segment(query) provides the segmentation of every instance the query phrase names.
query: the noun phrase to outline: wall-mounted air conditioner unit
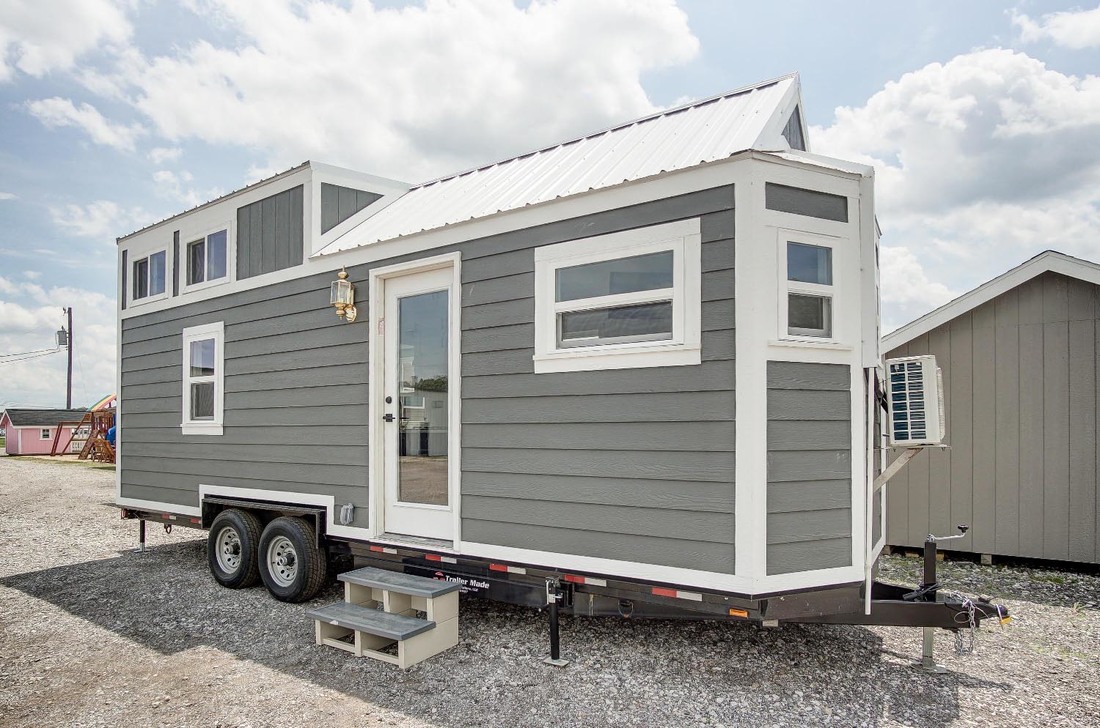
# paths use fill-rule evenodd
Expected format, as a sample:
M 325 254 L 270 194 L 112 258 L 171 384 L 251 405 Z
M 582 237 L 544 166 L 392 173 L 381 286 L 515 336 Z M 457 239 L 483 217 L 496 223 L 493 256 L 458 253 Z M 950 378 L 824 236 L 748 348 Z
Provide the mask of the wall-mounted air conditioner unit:
M 942 375 L 933 355 L 886 360 L 890 445 L 910 447 L 941 444 L 946 430 Z

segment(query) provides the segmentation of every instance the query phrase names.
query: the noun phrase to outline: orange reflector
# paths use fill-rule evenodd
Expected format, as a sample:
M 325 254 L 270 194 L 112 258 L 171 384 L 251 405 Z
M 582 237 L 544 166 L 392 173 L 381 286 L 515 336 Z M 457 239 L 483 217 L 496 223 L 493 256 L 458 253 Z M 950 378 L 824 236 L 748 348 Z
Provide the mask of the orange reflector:
M 442 556 L 435 554 L 425 554 L 425 559 L 431 561 L 442 561 Z
M 740 609 L 736 608 L 728 608 L 729 616 L 739 617 L 743 618 L 747 618 L 749 614 L 747 610 Z
M 382 546 L 370 545 L 369 550 L 373 552 L 383 552 L 383 548 Z
M 677 591 L 678 590 L 666 588 L 652 587 L 652 594 L 660 596 L 675 598 L 678 596 Z

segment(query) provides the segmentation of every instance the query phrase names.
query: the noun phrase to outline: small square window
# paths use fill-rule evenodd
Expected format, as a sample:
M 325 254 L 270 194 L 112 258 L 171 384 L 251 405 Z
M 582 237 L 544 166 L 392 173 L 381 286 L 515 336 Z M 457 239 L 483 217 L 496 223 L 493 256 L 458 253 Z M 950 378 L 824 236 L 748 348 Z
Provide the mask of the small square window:
M 821 246 L 790 242 L 788 248 L 787 279 L 791 281 L 810 283 L 822 285 L 832 285 L 832 250 Z
M 831 305 L 831 298 L 824 296 L 790 293 L 788 297 L 788 332 L 793 335 L 814 336 L 828 338 L 832 336 L 831 325 L 832 318 Z
M 191 286 L 226 278 L 228 269 L 228 230 L 224 229 L 209 234 L 187 245 L 187 285 Z
M 40 431 L 40 439 L 44 440 L 48 440 L 52 438 L 52 430 L 49 428 L 42 428 Z

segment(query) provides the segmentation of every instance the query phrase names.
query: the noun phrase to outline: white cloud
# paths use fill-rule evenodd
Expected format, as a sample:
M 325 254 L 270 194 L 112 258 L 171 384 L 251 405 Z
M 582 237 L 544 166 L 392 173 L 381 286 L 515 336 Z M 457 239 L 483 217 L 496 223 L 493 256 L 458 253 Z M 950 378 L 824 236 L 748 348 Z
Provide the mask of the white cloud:
M 1043 15 L 1037 22 L 1027 15 L 1012 11 L 1012 24 L 1019 26 L 1021 41 L 1032 43 L 1048 40 L 1052 41 L 1058 45 L 1077 50 L 1100 47 L 1100 7 L 1089 10 L 1062 11 Z
M 86 205 L 69 204 L 63 207 L 55 207 L 50 209 L 51 218 L 56 225 L 79 236 L 113 241 L 116 238 L 134 231 L 156 221 L 155 217 L 141 208 L 124 208 L 113 201 L 99 200 Z
M 74 307 L 74 368 L 73 401 L 76 406 L 89 405 L 114 389 L 115 349 L 114 299 L 92 291 L 62 286 L 43 287 L 32 283 L 21 283 L 0 276 L 0 355 L 7 355 L 55 348 L 54 332 L 63 325 L 62 306 Z M 12 357 L 0 356 L 0 405 L 62 406 L 65 401 L 66 356 L 59 352 L 25 361 L 13 361 Z
M 182 154 L 182 149 L 178 147 L 155 147 L 149 151 L 148 156 L 149 160 L 154 164 L 159 166 L 167 162 L 179 160 Z
M 18 199 L 18 197 L 16 194 L 8 192 L 0 192 L 0 201 L 4 201 Z
M 126 151 L 133 151 L 136 139 L 145 133 L 145 129 L 139 124 L 123 125 L 110 122 L 94 107 L 87 103 L 81 103 L 78 108 L 70 99 L 50 98 L 26 102 L 27 110 L 49 128 L 73 126 L 84 130 L 95 143 Z
M 155 191 L 158 195 L 171 200 L 175 203 L 181 203 L 186 208 L 194 207 L 219 197 L 224 194 L 219 188 L 212 188 L 200 190 L 191 186 L 194 181 L 193 175 L 185 170 L 178 173 L 168 170 L 158 170 L 153 175 L 153 180 L 155 184 Z
M 138 107 L 162 136 L 171 140 L 194 138 L 211 143 L 249 146 L 271 155 L 270 166 L 283 169 L 311 157 L 413 182 L 513 153 L 653 110 L 639 79 L 644 71 L 685 63 L 697 53 L 698 43 L 673 0 L 537 1 L 522 9 L 498 0 L 436 1 L 400 9 L 377 9 L 369 2 L 354 0 L 343 5 L 283 0 L 257 4 L 210 1 L 201 7 L 234 29 L 240 38 L 231 48 L 200 41 L 174 54 L 127 66 L 125 81 Z
M 883 227 L 883 313 L 887 323 L 900 324 L 944 302 L 947 293 L 960 294 L 1049 248 L 1100 261 L 1100 144 L 1100 78 L 1066 76 L 1023 54 L 1002 50 L 982 50 L 925 67 L 891 82 L 859 108 L 838 107 L 833 126 L 811 130 L 814 151 L 873 164 L 876 170 L 876 200 Z
M 40 0 L 5 0 L 0 5 L 0 83 L 13 80 L 17 70 L 37 78 L 43 77 L 51 71 L 71 69 L 78 58 L 86 53 L 121 44 L 129 39 L 132 28 L 120 3 L 109 0 L 52 0 L 46 5 Z

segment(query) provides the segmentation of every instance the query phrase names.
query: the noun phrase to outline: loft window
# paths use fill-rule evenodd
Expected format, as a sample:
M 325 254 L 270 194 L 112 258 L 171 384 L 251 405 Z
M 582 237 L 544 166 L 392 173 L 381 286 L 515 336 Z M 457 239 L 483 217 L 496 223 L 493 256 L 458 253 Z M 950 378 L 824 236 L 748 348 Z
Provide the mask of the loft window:
M 165 294 L 166 269 L 167 253 L 162 250 L 145 257 L 135 260 L 133 264 L 133 286 L 131 299 L 134 301 L 161 296 Z
M 700 361 L 700 241 L 698 220 L 689 220 L 542 247 L 536 250 L 536 324 L 535 369 L 536 373 L 691 364 Z
M 187 285 L 192 286 L 224 279 L 228 276 L 229 238 L 228 229 L 220 229 L 192 242 L 187 245 Z
M 224 388 L 224 374 L 223 367 L 224 325 L 221 322 L 184 329 L 182 337 L 183 367 L 183 417 L 181 427 L 183 434 L 197 434 L 218 435 L 222 434 Z
M 833 339 L 833 298 L 834 294 L 833 261 L 833 251 L 830 246 L 796 241 L 787 239 L 784 244 L 786 279 L 786 333 L 791 336 Z

